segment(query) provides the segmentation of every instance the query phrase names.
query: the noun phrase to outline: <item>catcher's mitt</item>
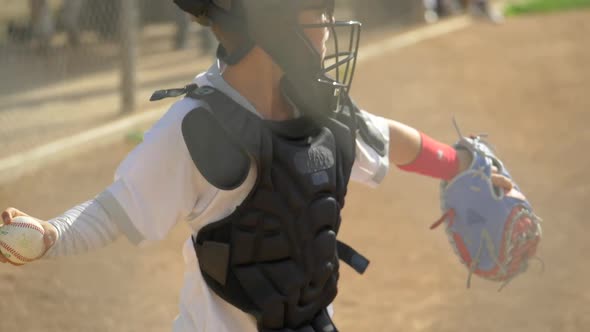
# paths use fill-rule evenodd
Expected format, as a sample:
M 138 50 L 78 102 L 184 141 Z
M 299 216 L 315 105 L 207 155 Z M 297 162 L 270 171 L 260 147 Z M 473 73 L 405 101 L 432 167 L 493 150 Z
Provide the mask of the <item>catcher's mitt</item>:
M 473 153 L 473 161 L 470 167 L 450 181 L 441 183 L 441 207 L 444 214 L 431 228 L 433 229 L 446 221 L 446 231 L 451 244 L 463 263 L 470 269 L 466 287 L 470 287 L 472 273 L 487 279 L 503 282 L 501 289 L 513 278 L 527 269 L 529 259 L 534 255 L 541 237 L 540 219 L 533 212 L 531 206 L 516 184 L 509 193 L 491 183 L 491 175 L 494 170 L 511 179 L 510 174 L 481 136 L 462 137 L 455 147 L 457 149 L 465 149 Z

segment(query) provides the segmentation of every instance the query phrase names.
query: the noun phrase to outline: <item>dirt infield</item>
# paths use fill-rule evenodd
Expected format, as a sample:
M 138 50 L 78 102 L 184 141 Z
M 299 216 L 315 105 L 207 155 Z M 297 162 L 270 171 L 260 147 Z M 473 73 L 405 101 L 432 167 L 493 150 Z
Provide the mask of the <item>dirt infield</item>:
M 478 24 L 466 30 L 377 58 L 360 66 L 353 89 L 356 100 L 368 110 L 412 125 L 441 140 L 451 142 L 457 137 L 450 122 L 454 114 L 465 132 L 487 132 L 544 221 L 544 237 L 539 254 L 546 266 L 533 262 L 529 273 L 517 279 L 501 292 L 497 292 L 498 285 L 475 278 L 471 289 L 465 289 L 466 271 L 451 252 L 442 230 L 430 231 L 427 227 L 439 217 L 437 183 L 431 180 L 393 170 L 376 191 L 353 184 L 348 200 L 341 237 L 372 259 L 372 266 L 362 278 L 344 266 L 335 318 L 342 331 L 436 331 L 569 332 L 590 330 L 590 269 L 583 260 L 590 249 L 589 228 L 584 211 L 590 194 L 589 157 L 590 83 L 590 11 L 510 19 L 502 26 Z M 189 230 L 183 225 L 176 228 L 164 242 L 146 249 L 134 248 L 124 240 L 102 250 L 84 256 L 41 262 L 18 269 L 5 265 L 0 266 L 0 331 L 143 331 L 168 331 L 175 315 L 183 268 L 180 250 Z M 90 197 L 110 183 L 115 167 L 132 147 L 125 142 L 107 149 L 92 152 L 0 188 L 0 209 L 10 204 L 41 218 L 49 218 Z

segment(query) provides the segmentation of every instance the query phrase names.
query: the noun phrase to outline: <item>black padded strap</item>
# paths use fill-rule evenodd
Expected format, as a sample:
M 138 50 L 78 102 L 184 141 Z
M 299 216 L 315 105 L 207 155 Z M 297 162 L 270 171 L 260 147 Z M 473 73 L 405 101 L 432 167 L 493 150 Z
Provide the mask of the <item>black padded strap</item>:
M 178 97 L 188 93 L 198 88 L 197 84 L 193 83 L 187 85 L 183 88 L 178 88 L 158 90 L 154 92 L 150 98 L 150 101 L 157 101 L 165 98 L 174 97 Z
M 339 259 L 341 260 L 351 267 L 360 274 L 363 274 L 367 268 L 370 262 L 367 258 L 362 255 L 346 244 L 340 241 L 337 241 L 337 248 Z

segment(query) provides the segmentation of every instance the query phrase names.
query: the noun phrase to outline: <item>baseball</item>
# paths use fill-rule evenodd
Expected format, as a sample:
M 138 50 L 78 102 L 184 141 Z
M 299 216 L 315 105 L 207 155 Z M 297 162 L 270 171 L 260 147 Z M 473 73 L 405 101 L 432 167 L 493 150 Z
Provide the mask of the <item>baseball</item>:
M 44 230 L 40 223 L 35 219 L 30 217 L 15 217 L 11 223 L 0 227 L 0 253 L 7 259 L 14 264 L 18 265 L 22 265 L 35 260 L 44 254 L 45 246 L 43 238 L 44 234 Z

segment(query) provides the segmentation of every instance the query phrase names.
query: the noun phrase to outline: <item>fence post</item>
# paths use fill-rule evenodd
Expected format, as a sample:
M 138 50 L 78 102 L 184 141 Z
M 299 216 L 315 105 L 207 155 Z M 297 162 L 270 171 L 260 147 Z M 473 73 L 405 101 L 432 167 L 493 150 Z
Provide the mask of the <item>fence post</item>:
M 136 107 L 136 76 L 137 66 L 136 62 L 138 54 L 139 9 L 137 0 L 120 0 L 120 6 L 119 25 L 120 29 L 119 34 L 121 65 L 121 79 L 120 83 L 121 103 L 121 113 L 129 113 L 134 111 Z

